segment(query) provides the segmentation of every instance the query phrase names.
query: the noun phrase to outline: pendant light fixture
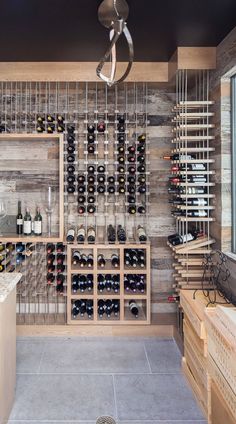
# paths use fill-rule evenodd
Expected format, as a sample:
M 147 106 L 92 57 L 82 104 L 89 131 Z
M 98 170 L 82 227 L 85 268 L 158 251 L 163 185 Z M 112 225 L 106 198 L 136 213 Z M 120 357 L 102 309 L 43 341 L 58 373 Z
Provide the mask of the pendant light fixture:
M 133 43 L 131 35 L 128 29 L 126 21 L 128 17 L 129 11 L 129 7 L 126 0 L 103 0 L 99 7 L 98 12 L 98 18 L 101 24 L 105 27 L 109 29 L 109 36 L 110 44 L 106 52 L 103 57 L 102 57 L 96 70 L 97 76 L 109 86 L 120 83 L 125 80 L 129 73 L 131 69 L 133 61 L 134 56 Z M 129 52 L 128 63 L 125 71 L 123 75 L 116 81 L 116 69 L 117 61 L 116 48 L 116 44 L 123 33 L 128 44 Z M 110 76 L 105 76 L 102 72 L 103 67 L 110 58 Z

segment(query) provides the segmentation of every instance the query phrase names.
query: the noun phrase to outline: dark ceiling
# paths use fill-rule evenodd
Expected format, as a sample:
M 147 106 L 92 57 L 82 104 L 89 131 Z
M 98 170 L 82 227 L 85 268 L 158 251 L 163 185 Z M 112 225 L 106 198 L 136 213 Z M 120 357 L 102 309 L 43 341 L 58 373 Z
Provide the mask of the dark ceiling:
M 0 0 L 0 61 L 98 61 L 105 51 L 108 43 L 108 31 L 97 20 L 97 9 L 102 0 Z M 135 61 L 167 61 L 175 50 L 176 46 L 216 46 L 236 24 L 236 0 L 127 0 L 130 10 L 128 25 L 134 41 L 135 55 Z M 121 42 L 119 48 L 119 60 L 126 60 L 126 44 Z

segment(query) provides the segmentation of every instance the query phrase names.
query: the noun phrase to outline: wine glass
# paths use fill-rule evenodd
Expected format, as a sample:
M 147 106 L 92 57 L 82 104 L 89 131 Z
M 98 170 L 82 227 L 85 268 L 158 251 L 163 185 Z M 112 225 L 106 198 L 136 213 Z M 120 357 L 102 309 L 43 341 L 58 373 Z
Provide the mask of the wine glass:
M 44 199 L 45 211 L 47 215 L 47 230 L 48 236 L 51 236 L 52 216 L 56 203 L 56 192 L 55 187 L 49 186 L 44 194 Z
M 7 213 L 7 206 L 5 201 L 4 200 L 0 200 L 0 222 L 4 219 Z M 3 233 L 2 235 L 0 230 L 0 236 L 3 236 Z

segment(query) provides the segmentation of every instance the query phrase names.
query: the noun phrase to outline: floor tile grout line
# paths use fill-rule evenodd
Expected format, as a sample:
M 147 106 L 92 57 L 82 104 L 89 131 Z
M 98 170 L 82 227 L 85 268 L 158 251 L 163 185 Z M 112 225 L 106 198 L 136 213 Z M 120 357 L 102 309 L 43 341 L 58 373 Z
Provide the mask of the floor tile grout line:
M 115 415 L 117 421 L 118 419 L 118 415 L 117 400 L 116 395 L 115 382 L 115 378 L 114 374 L 112 374 L 113 388 L 114 399 L 115 409 Z
M 145 344 L 145 342 L 143 342 L 143 345 L 145 354 L 149 369 L 150 374 L 152 374 L 152 371 L 148 356 Z

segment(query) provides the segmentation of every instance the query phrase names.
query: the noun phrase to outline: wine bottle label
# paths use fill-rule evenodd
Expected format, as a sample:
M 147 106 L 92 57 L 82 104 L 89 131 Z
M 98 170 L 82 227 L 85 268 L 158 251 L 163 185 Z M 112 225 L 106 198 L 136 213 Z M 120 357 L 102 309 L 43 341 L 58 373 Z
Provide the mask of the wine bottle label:
M 78 229 L 78 231 L 77 235 L 80 236 L 85 237 L 85 228 L 82 227 Z
M 31 234 L 32 228 L 32 222 L 30 221 L 24 221 L 23 228 L 24 234 Z
M 42 234 L 42 221 L 34 221 L 34 233 L 39 235 Z
M 75 237 L 74 236 L 74 232 L 75 234 L 74 229 L 69 229 L 71 230 L 68 230 L 67 236 Z
M 194 238 L 192 234 L 190 233 L 187 234 L 182 236 L 182 239 L 184 243 L 187 242 L 192 241 Z
M 17 226 L 22 226 L 23 224 L 23 219 L 21 218 L 22 219 L 17 219 Z
M 197 164 L 193 164 L 191 165 L 192 169 L 193 170 L 204 170 L 205 169 L 205 165 L 204 164 L 196 163 Z
M 201 217 L 205 217 L 206 215 L 206 211 L 202 210 L 200 210 L 197 212 L 197 216 Z
M 192 203 L 193 205 L 204 206 L 206 203 L 205 199 L 196 199 L 195 201 L 194 199 Z

